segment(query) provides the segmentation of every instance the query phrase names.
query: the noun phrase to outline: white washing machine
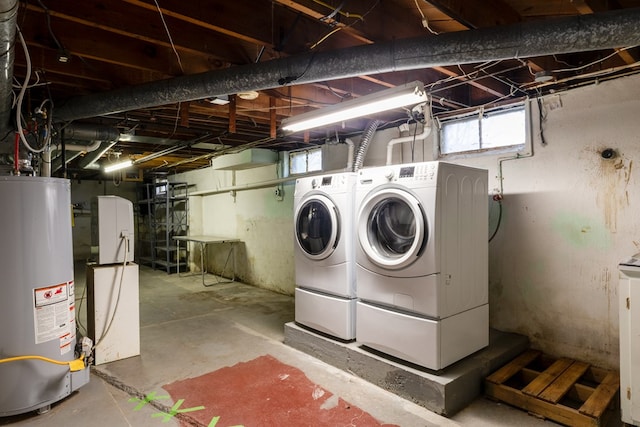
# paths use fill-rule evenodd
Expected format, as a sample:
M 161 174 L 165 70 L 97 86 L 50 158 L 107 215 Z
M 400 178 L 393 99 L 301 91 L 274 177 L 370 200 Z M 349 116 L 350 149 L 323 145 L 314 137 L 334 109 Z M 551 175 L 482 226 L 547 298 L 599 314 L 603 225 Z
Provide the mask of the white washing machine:
M 294 197 L 295 257 L 295 321 L 301 324 L 343 340 L 355 340 L 356 291 L 355 266 L 354 196 L 357 173 L 345 172 L 312 177 L 301 178 L 296 181 Z
M 439 370 L 488 345 L 489 326 L 488 283 L 488 171 L 442 162 L 419 163 L 360 169 L 356 189 L 357 223 L 356 268 L 358 287 L 357 319 L 357 340 L 360 344 L 409 362 L 434 370 Z

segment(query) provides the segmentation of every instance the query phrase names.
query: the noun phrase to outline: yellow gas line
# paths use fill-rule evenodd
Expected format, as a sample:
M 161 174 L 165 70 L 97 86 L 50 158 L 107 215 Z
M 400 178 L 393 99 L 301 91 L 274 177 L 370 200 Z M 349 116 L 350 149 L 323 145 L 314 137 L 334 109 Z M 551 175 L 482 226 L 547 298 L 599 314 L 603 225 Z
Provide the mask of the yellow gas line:
M 26 356 L 9 357 L 11 358 L 0 359 L 0 364 L 5 363 L 24 360 L 38 360 L 54 364 L 61 365 L 68 365 L 71 372 L 79 371 L 85 368 L 84 360 L 84 356 L 74 360 L 70 361 L 60 361 L 41 356 L 35 355 L 24 355 Z

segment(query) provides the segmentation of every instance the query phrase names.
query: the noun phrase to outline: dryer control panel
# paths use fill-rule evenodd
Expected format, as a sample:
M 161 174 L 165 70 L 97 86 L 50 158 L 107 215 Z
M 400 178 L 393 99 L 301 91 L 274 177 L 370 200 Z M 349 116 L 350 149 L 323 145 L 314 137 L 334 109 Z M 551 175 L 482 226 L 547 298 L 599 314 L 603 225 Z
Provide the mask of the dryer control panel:
M 397 177 L 400 180 L 407 179 L 415 181 L 434 181 L 437 174 L 437 170 L 438 162 L 428 162 L 424 163 L 404 166 L 400 166 Z M 391 181 L 391 177 L 387 176 Z

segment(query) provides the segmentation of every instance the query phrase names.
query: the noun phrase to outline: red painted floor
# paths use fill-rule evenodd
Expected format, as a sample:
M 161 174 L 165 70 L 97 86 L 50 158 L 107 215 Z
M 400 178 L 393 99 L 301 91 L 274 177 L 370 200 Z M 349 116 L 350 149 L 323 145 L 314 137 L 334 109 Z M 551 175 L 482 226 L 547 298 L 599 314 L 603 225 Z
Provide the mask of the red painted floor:
M 205 407 L 188 413 L 189 417 L 209 427 L 221 427 L 242 426 L 247 427 L 262 426 L 391 426 L 377 421 L 372 416 L 311 382 L 301 370 L 283 363 L 268 354 L 250 361 L 223 368 L 199 377 L 178 381 L 164 386 L 174 401 L 185 399 L 181 408 Z

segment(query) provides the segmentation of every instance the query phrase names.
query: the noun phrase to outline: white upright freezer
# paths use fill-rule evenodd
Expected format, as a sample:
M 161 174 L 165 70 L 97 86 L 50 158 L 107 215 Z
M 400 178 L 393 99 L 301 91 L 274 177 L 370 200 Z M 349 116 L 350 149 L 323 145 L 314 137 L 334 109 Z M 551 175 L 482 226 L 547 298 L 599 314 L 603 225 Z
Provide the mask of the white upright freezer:
M 620 349 L 620 389 L 622 422 L 640 427 L 640 253 L 622 262 L 619 266 L 620 275 L 619 288 Z

